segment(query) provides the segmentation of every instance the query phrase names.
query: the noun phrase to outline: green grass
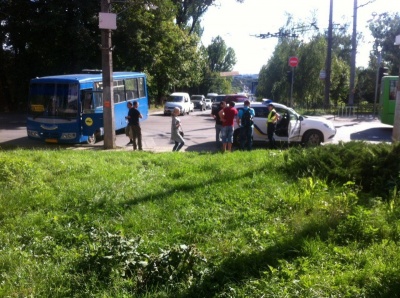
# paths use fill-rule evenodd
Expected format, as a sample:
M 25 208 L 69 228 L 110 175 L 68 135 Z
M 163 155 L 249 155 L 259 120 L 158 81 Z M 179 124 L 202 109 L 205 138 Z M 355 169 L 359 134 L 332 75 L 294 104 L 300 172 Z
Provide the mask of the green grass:
M 347 143 L 308 149 L 291 148 L 285 151 L 258 150 L 225 154 L 197 153 L 159 153 L 110 151 L 26 150 L 0 151 L 0 297 L 396 297 L 400 291 L 400 254 L 398 248 L 400 236 L 400 197 L 397 191 L 400 179 L 399 145 Z

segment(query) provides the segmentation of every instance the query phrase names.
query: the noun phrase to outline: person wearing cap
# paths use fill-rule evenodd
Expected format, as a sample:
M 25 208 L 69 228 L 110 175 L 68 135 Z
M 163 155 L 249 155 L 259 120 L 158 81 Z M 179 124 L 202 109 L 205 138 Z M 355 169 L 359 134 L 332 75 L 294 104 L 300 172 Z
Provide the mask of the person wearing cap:
M 252 119 L 254 118 L 255 114 L 254 109 L 250 108 L 250 103 L 249 99 L 244 101 L 243 109 L 239 110 L 238 115 L 238 117 L 236 118 L 238 126 L 240 127 L 240 149 L 244 151 L 246 143 L 247 141 L 247 146 L 246 146 L 249 151 L 252 149 L 253 127 L 253 123 Z
M 274 137 L 276 126 L 278 119 L 278 115 L 275 109 L 273 104 L 269 103 L 268 106 L 269 113 L 267 119 L 267 134 L 269 141 L 269 145 L 270 149 L 276 149 L 276 145 Z

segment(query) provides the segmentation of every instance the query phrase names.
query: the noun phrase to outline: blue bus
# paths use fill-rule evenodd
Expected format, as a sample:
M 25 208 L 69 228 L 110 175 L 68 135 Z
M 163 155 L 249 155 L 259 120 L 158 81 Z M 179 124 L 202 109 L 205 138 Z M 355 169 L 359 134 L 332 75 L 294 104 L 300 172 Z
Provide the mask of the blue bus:
M 90 73 L 50 76 L 31 79 L 30 84 L 27 123 L 27 133 L 29 138 L 40 140 L 50 143 L 84 143 L 93 144 L 104 135 L 103 122 L 103 85 L 101 72 Z M 115 129 L 120 130 L 126 127 L 127 123 L 125 117 L 128 113 L 127 102 L 137 101 L 139 105 L 139 110 L 143 116 L 142 121 L 148 118 L 148 97 L 145 73 L 129 72 L 113 72 L 114 115 Z

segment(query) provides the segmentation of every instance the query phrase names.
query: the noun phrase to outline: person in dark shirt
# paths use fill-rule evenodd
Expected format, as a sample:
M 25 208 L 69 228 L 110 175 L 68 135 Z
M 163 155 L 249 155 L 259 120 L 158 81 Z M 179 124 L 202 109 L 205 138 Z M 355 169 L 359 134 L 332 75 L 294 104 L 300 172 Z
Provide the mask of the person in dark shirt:
M 128 123 L 125 129 L 125 133 L 128 138 L 129 136 L 129 141 L 127 145 L 129 145 L 133 144 L 132 136 L 130 127 L 129 122 Z M 133 105 L 132 102 L 128 102 L 127 105 L 128 111 L 128 113 L 129 115 L 129 111 L 132 107 L 133 109 Z M 124 118 L 128 119 L 128 117 L 126 117 Z
M 137 101 L 133 101 L 133 106 L 129 111 L 127 118 L 128 120 L 128 124 L 130 128 L 130 135 L 132 136 L 133 148 L 134 151 L 138 149 L 142 151 L 142 138 L 140 124 L 139 119 L 142 118 L 142 114 L 140 113 L 138 109 L 139 104 Z
M 221 101 L 218 109 L 213 109 L 211 115 L 215 120 L 216 121 L 215 123 L 216 141 L 217 148 L 221 149 L 222 147 L 221 134 L 222 126 L 222 122 L 219 115 L 219 111 L 225 108 L 226 107 L 226 103 L 225 101 Z

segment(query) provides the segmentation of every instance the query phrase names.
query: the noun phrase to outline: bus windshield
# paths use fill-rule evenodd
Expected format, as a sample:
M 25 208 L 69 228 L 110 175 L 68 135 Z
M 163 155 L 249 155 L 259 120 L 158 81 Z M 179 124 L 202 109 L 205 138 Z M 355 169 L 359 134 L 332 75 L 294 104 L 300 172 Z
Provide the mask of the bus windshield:
M 34 116 L 56 117 L 71 118 L 76 118 L 78 114 L 78 84 L 37 83 L 31 85 L 30 92 L 29 113 Z

